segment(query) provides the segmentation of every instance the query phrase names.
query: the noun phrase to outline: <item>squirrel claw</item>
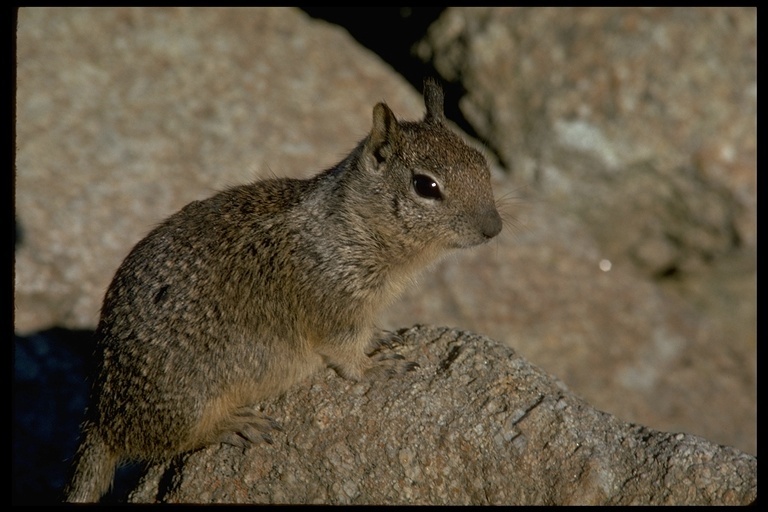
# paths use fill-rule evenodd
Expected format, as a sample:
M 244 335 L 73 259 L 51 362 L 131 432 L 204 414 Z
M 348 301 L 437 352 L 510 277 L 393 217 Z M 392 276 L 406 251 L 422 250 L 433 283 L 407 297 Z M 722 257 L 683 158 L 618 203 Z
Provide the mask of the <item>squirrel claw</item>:
M 395 332 L 382 330 L 379 336 L 374 339 L 372 345 L 372 353 L 384 348 L 388 349 L 392 349 L 403 344 L 403 338 Z
M 366 372 L 366 376 L 374 378 L 381 377 L 389 378 L 397 375 L 401 375 L 414 370 L 420 367 L 418 364 L 407 360 L 402 355 L 393 353 L 389 354 L 379 354 L 373 358 L 375 364 Z
M 419 364 L 414 362 L 409 362 L 406 366 L 406 370 L 404 371 L 414 371 L 420 368 L 421 368 Z
M 219 439 L 221 443 L 228 444 L 240 448 L 244 450 L 251 445 L 261 440 L 269 444 L 274 444 L 273 440 L 269 432 L 273 430 L 282 431 L 280 424 L 271 418 L 260 415 L 252 407 L 247 406 L 241 408 L 234 412 L 226 429 Z

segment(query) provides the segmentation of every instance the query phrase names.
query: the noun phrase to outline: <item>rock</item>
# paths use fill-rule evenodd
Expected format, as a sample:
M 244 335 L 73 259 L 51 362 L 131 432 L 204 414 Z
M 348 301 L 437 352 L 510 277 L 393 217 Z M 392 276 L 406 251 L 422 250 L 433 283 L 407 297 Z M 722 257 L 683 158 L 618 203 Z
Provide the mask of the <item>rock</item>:
M 445 11 L 416 49 L 447 79 L 459 81 L 466 92 L 460 107 L 473 127 L 499 157 L 504 166 L 563 209 L 578 214 L 603 241 L 610 260 L 629 259 L 648 275 L 695 268 L 737 247 L 755 247 L 756 228 L 756 9 L 750 8 L 671 9 L 667 8 L 575 8 L 559 9 L 513 8 L 454 8 Z
M 281 423 L 283 432 L 275 432 L 273 444 L 259 444 L 244 450 L 222 445 L 210 447 L 151 468 L 129 499 L 133 502 L 347 504 L 533 504 L 544 505 L 587 504 L 748 504 L 756 498 L 757 461 L 754 457 L 687 434 L 664 433 L 628 423 L 594 409 L 571 393 L 563 384 L 521 358 L 513 350 L 486 337 L 447 328 L 417 327 L 400 332 L 404 342 L 396 351 L 421 365 L 417 371 L 382 382 L 349 383 L 328 369 L 304 385 L 296 386 L 281 398 L 264 402 L 263 411 Z

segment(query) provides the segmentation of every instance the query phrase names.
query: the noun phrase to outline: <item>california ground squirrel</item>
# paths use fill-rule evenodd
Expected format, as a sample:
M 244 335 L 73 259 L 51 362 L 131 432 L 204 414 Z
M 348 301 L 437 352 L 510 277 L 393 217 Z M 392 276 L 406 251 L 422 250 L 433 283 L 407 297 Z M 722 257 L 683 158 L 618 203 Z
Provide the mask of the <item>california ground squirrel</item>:
M 309 179 L 271 179 L 229 189 L 202 201 L 192 202 L 150 232 L 125 258 L 106 293 L 96 334 L 98 364 L 72 481 L 67 492 L 67 501 L 98 501 L 111 485 L 116 465 L 123 459 L 166 460 L 179 453 L 221 442 L 242 446 L 267 436 L 274 423 L 253 410 L 260 399 L 279 393 L 328 364 L 344 378 L 356 379 L 397 374 L 415 367 L 405 359 L 372 352 L 382 343 L 375 335 L 375 314 L 401 291 L 417 271 L 451 249 L 473 246 L 490 240 L 503 229 L 494 201 L 487 161 L 445 125 L 442 89 L 432 80 L 425 81 L 426 114 L 422 122 L 400 122 L 383 102 L 374 107 L 371 133 L 339 164 Z

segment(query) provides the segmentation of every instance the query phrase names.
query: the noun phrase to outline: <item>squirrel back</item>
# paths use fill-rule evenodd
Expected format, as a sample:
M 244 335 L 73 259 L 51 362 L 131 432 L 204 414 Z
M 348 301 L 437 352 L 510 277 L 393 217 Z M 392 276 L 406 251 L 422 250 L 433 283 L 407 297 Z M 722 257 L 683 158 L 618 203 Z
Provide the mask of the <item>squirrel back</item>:
M 493 199 L 488 166 L 482 154 L 466 145 L 445 123 L 442 91 L 433 80 L 425 83 L 426 116 L 419 122 L 399 121 L 383 102 L 374 106 L 372 130 L 341 163 L 309 179 L 271 179 L 231 188 L 205 200 L 192 202 L 149 233 L 125 258 L 106 293 L 97 330 L 98 366 L 75 469 L 67 497 L 68 501 L 97 501 L 109 487 L 117 463 L 122 459 L 161 460 L 220 441 L 242 447 L 267 436 L 275 422 L 259 416 L 253 407 L 260 399 L 277 394 L 329 364 L 343 377 L 356 380 L 392 376 L 414 368 L 414 364 L 398 358 L 370 355 L 383 341 L 376 338 L 374 324 L 377 312 L 403 289 L 417 272 L 452 249 L 469 247 L 491 240 L 503 227 Z

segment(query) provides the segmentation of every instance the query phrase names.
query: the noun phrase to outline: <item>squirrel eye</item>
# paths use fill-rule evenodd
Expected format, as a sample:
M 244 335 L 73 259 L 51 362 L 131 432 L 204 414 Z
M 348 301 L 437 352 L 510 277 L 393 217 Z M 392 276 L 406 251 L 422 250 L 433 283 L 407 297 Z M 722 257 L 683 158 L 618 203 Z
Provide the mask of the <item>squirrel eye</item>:
M 413 176 L 413 185 L 414 189 L 419 196 L 430 199 L 442 199 L 442 195 L 438 183 L 428 176 L 421 174 L 417 174 Z

